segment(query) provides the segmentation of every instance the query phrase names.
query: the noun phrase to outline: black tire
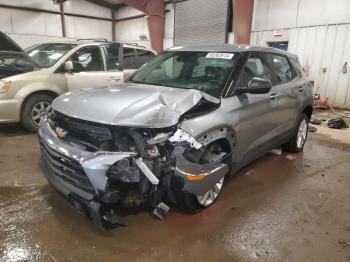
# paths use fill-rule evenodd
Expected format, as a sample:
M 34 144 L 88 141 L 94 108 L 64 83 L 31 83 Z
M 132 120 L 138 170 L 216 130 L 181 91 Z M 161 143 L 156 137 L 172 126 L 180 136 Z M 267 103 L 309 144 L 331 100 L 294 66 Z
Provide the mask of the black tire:
M 204 207 L 199 205 L 198 201 L 196 200 L 196 196 L 192 194 L 185 191 L 181 191 L 176 194 L 176 201 L 177 207 L 183 211 L 191 214 L 195 214 L 198 213 L 206 207 Z
M 290 153 L 298 153 L 303 151 L 305 142 L 307 138 L 309 121 L 309 117 L 305 114 L 303 113 L 299 119 L 298 123 L 294 132 L 294 134 L 290 141 L 283 145 L 282 147 L 283 151 Z M 306 132 L 304 141 L 300 144 L 298 146 L 298 132 L 301 125 L 303 121 L 306 121 Z
M 36 105 L 42 102 L 51 104 L 54 99 L 52 96 L 44 94 L 35 94 L 31 96 L 24 102 L 24 103 L 22 107 L 21 114 L 21 123 L 24 128 L 31 132 L 37 132 L 39 125 L 33 121 L 32 117 L 32 111 Z
M 220 190 L 216 196 L 216 197 L 210 204 L 204 205 L 200 204 L 200 203 L 196 195 L 192 194 L 188 192 L 184 191 L 179 192 L 176 196 L 177 206 L 182 210 L 188 213 L 193 214 L 198 213 L 204 209 L 211 206 L 212 205 L 216 202 L 220 194 L 221 190 L 221 187 Z M 219 179 L 222 180 L 224 179 Z

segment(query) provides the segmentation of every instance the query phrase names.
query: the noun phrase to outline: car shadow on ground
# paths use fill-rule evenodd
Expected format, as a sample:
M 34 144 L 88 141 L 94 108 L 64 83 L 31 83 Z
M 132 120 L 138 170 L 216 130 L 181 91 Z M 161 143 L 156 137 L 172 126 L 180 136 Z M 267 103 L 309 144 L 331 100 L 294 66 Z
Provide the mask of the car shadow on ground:
M 17 136 L 21 135 L 32 134 L 24 129 L 20 124 L 0 124 L 0 136 L 7 137 Z

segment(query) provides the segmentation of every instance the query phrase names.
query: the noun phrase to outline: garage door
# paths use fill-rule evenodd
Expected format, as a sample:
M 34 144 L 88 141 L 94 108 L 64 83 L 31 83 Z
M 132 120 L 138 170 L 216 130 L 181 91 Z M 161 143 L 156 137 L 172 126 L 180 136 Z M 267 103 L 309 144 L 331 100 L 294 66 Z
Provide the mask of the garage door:
M 215 43 L 219 44 L 226 43 L 227 29 L 228 5 L 228 0 L 191 0 L 175 4 L 175 45 L 204 44 L 208 44 Z

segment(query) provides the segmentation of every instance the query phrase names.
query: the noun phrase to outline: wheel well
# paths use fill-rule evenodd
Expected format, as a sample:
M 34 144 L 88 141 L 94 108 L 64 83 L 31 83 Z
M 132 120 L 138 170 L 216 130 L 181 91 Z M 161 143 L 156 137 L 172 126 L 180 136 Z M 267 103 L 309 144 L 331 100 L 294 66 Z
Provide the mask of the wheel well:
M 312 106 L 308 105 L 310 106 L 305 107 L 302 113 L 305 113 L 308 117 L 310 120 L 312 115 L 313 110 Z
M 231 152 L 231 149 L 230 144 L 228 140 L 224 138 L 220 139 L 212 142 L 217 143 L 222 147 L 222 148 L 224 152 L 229 153 Z
M 54 98 L 58 97 L 58 94 L 52 91 L 48 90 L 39 90 L 41 91 L 37 91 L 32 93 L 25 98 L 22 104 L 21 109 L 21 113 L 22 111 L 23 105 L 26 103 L 29 98 L 35 95 L 42 94 L 44 94 L 50 96 Z

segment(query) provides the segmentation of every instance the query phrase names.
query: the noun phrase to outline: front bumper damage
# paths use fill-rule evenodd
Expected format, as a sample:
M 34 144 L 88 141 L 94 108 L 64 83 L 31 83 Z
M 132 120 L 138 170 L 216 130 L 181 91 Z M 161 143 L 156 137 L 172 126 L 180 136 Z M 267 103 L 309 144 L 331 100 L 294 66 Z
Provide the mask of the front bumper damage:
M 181 153 L 176 156 L 176 162 L 166 175 L 159 177 L 153 169 L 150 161 L 142 159 L 136 152 L 122 152 L 98 151 L 94 152 L 86 151 L 74 142 L 59 138 L 47 120 L 42 118 L 38 134 L 41 151 L 41 168 L 49 183 L 69 202 L 75 207 L 86 214 L 96 225 L 102 228 L 111 228 L 125 224 L 122 217 L 118 215 L 115 208 L 125 197 L 123 187 L 127 184 L 139 185 L 131 190 L 143 192 L 147 196 L 149 204 L 155 208 L 160 205 L 164 207 L 164 202 L 171 202 L 176 204 L 176 191 L 183 190 L 193 194 L 204 194 L 221 178 L 228 172 L 228 165 L 224 163 L 210 163 L 203 165 L 193 163 L 185 158 Z M 107 175 L 111 167 L 128 159 L 133 165 L 128 167 L 129 176 L 120 176 L 117 182 Z M 202 176 L 200 180 L 190 179 L 196 176 Z

